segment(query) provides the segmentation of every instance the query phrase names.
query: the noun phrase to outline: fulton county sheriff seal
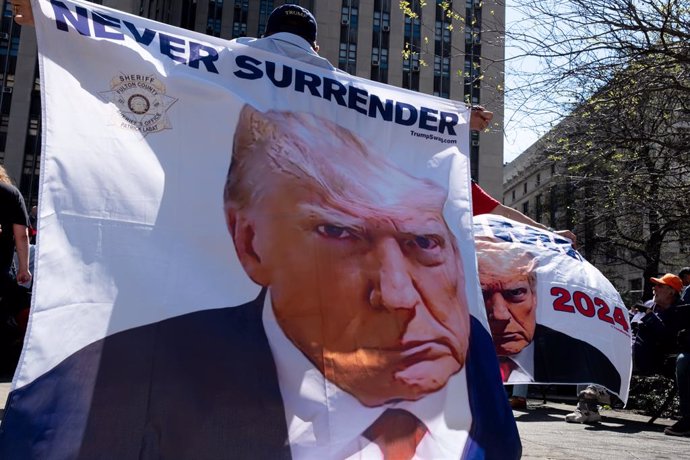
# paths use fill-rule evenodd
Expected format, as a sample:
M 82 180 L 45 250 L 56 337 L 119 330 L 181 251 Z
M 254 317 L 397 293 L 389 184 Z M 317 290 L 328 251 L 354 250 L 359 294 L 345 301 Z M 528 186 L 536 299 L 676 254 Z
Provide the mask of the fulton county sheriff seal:
M 117 124 L 124 128 L 138 131 L 144 135 L 172 128 L 170 121 L 167 115 L 167 110 L 178 100 L 167 95 L 165 85 L 153 75 L 131 74 L 122 73 L 112 79 L 110 83 L 110 91 L 101 92 L 103 99 L 114 104 L 118 110 Z

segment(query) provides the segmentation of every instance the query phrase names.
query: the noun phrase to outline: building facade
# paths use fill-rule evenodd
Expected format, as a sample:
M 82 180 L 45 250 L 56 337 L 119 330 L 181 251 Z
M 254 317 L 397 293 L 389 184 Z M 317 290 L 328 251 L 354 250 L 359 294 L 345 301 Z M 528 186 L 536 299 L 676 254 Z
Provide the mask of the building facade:
M 397 0 L 103 0 L 96 3 L 184 28 L 227 39 L 243 36 L 261 36 L 271 10 L 283 3 L 299 4 L 313 11 L 318 21 L 320 53 L 340 68 L 354 75 L 429 94 L 483 105 L 496 113 L 491 129 L 484 133 L 472 133 L 471 146 L 472 175 L 491 194 L 499 197 L 502 190 L 502 168 L 503 84 L 503 42 L 504 6 L 495 0 L 468 0 L 461 2 L 411 0 L 408 5 L 414 17 L 404 14 Z M 0 55 L 2 59 L 2 86 L 0 94 L 0 161 L 17 183 L 29 204 L 37 203 L 41 144 L 41 106 L 35 30 L 30 27 L 20 27 L 13 22 L 10 1 L 4 0 L 0 38 Z
M 645 261 L 623 248 L 602 250 L 598 245 L 601 235 L 606 235 L 610 221 L 598 222 L 592 225 L 574 223 L 574 215 L 578 210 L 578 204 L 583 193 L 588 193 L 587 189 L 582 189 L 572 183 L 564 161 L 553 161 L 546 153 L 549 140 L 563 125 L 558 125 L 514 160 L 503 167 L 504 186 L 503 204 L 518 210 L 541 223 L 557 229 L 572 229 L 578 238 L 578 251 L 610 280 L 621 295 L 626 305 L 630 306 L 642 299 L 645 282 L 643 269 Z M 658 271 L 654 276 L 669 272 L 676 273 L 683 267 L 690 265 L 690 241 L 669 239 L 660 247 L 660 261 Z M 643 239 L 649 238 L 649 230 L 643 219 L 639 228 L 638 234 Z

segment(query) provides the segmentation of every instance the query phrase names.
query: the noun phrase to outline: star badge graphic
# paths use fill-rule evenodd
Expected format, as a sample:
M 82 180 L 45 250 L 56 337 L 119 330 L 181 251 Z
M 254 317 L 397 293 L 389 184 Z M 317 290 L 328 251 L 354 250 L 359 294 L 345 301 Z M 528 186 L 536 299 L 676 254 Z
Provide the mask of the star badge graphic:
M 99 93 L 106 102 L 114 103 L 118 110 L 118 124 L 124 128 L 138 131 L 145 136 L 149 134 L 172 128 L 167 112 L 178 99 L 166 95 L 166 87 L 155 75 L 130 74 L 121 73 L 110 81 L 110 90 Z

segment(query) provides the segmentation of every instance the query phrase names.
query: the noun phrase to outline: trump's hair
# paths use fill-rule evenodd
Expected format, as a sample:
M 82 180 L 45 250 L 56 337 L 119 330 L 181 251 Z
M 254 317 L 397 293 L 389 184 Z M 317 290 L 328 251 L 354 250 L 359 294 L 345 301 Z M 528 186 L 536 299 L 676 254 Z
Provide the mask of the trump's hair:
M 416 190 L 415 194 L 406 205 L 414 205 L 415 196 L 421 199 L 423 195 L 428 206 L 430 196 L 442 208 L 446 195 L 445 190 L 430 181 L 413 177 L 400 169 L 381 156 L 373 154 L 364 142 L 349 130 L 321 117 L 307 113 L 283 111 L 270 111 L 263 113 L 246 104 L 241 111 L 235 134 L 231 162 L 224 191 L 225 206 L 242 209 L 253 205 L 282 180 L 291 179 L 291 186 L 301 186 L 316 190 L 327 200 L 346 200 L 349 204 L 366 208 L 373 203 L 390 209 L 401 204 L 393 199 L 399 190 Z
M 512 278 L 519 276 L 524 276 L 528 279 L 532 292 L 536 294 L 536 275 L 535 271 L 538 261 L 536 256 L 531 252 L 520 245 L 508 242 L 500 241 L 487 237 L 476 237 L 475 242 L 480 282 L 485 282 L 489 277 L 501 279 Z

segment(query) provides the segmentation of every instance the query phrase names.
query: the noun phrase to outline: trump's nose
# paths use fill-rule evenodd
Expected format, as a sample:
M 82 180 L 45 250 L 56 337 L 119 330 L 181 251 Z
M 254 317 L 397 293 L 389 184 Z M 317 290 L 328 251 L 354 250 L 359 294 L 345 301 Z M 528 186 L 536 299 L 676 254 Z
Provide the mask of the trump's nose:
M 507 303 L 501 291 L 497 291 L 492 293 L 489 297 L 485 299 L 488 316 L 496 320 L 510 320 L 511 316 Z
M 393 238 L 388 238 L 378 244 L 376 253 L 378 270 L 373 289 L 370 294 L 370 301 L 373 307 L 391 309 L 412 309 L 420 302 L 420 297 L 411 274 L 409 263 L 397 240 Z

